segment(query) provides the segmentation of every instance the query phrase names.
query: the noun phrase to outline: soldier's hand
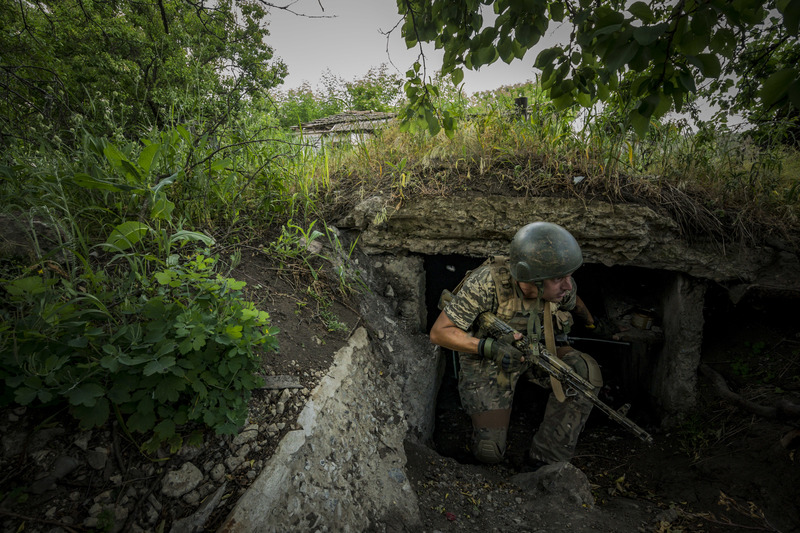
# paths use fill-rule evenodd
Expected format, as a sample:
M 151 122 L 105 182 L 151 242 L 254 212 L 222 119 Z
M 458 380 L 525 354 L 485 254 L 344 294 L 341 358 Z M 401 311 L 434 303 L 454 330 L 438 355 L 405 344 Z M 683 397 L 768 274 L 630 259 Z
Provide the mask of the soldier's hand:
M 599 338 L 611 338 L 614 334 L 619 332 L 619 329 L 612 321 L 605 318 L 599 318 L 595 317 L 594 324 L 590 325 L 585 325 L 584 327 L 588 333 Z
M 489 338 L 480 339 L 478 351 L 482 357 L 493 360 L 504 372 L 509 373 L 518 371 L 522 366 L 524 359 L 524 354 L 513 346 L 508 341 Z

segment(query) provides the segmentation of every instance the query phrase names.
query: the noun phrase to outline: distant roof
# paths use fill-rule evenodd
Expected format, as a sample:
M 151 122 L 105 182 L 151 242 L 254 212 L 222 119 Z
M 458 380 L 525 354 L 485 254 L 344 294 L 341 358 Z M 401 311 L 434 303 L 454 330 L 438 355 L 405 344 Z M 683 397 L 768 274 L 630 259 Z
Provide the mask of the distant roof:
M 302 124 L 301 126 L 292 126 L 292 130 L 301 130 L 308 133 L 342 132 L 355 131 L 372 131 L 377 125 L 382 124 L 395 117 L 395 113 L 369 111 L 346 111 L 341 113 Z

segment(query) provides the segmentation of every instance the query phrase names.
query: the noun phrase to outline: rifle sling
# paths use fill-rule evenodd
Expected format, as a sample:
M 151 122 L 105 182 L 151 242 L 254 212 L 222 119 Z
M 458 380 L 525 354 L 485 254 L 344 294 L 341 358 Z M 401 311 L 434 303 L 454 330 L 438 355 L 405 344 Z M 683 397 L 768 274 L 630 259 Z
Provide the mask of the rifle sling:
M 544 307 L 544 325 L 545 347 L 550 354 L 557 357 L 557 352 L 553 324 L 553 314 L 552 303 L 546 300 Z M 559 402 L 564 402 L 566 397 L 564 393 L 562 385 L 556 378 L 551 375 L 550 378 L 553 394 Z

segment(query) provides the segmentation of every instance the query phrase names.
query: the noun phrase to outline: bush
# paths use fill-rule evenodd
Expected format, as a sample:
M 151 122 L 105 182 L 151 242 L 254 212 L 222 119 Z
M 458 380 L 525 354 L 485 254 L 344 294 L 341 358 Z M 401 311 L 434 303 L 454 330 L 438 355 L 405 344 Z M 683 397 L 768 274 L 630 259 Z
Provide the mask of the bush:
M 246 420 L 250 392 L 262 383 L 256 373 L 261 363 L 255 347 L 276 350 L 275 330 L 269 329 L 269 315 L 242 299 L 243 282 L 221 276 L 214 271 L 215 259 L 199 254 L 181 265 L 167 266 L 146 277 L 136 278 L 127 292 L 107 290 L 109 284 L 104 274 L 84 274 L 75 283 L 61 277 L 47 278 L 46 272 L 3 283 L 11 305 L 0 328 L 0 376 L 5 384 L 2 396 L 3 404 L 42 405 L 66 405 L 82 427 L 102 426 L 113 412 L 128 431 L 148 435 L 144 448 L 151 451 L 166 442 L 175 451 L 188 433 L 202 424 L 221 434 L 234 434 Z

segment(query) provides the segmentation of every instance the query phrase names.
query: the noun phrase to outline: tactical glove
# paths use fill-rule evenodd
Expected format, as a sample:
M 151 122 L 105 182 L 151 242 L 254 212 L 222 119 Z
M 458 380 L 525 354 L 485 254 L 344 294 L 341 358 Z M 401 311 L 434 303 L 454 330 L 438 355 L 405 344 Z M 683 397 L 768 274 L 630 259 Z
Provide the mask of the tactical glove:
M 515 372 L 520 370 L 523 364 L 522 359 L 525 355 L 509 343 L 514 337 L 510 335 L 507 341 L 505 335 L 503 339 L 494 339 L 490 337 L 484 338 L 479 341 L 478 352 L 482 357 L 493 360 L 504 372 L 509 373 Z
M 611 338 L 613 334 L 618 333 L 619 330 L 612 321 L 604 318 L 595 318 L 593 325 L 584 325 L 584 329 L 590 334 L 599 338 Z

